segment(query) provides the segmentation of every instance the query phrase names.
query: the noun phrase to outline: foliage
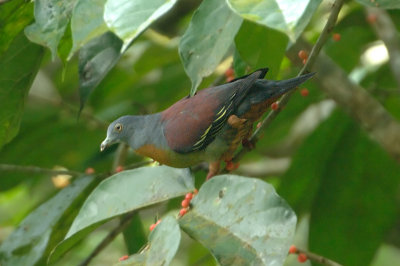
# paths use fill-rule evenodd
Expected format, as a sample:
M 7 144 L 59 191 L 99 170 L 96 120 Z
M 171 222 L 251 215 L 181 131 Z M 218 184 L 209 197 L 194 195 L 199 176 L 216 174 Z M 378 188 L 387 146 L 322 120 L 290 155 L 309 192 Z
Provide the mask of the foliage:
M 220 175 L 204 183 L 205 173 L 198 167 L 188 170 L 153 165 L 120 146 L 102 153 L 98 151 L 109 121 L 126 114 L 141 114 L 161 111 L 179 99 L 220 81 L 227 69 L 232 67 L 238 76 L 262 67 L 269 67 L 268 79 L 285 79 L 298 74 L 297 62 L 285 56 L 298 40 L 315 43 L 331 10 L 331 2 L 316 0 L 268 0 L 252 1 L 234 0 L 172 1 L 158 0 L 37 0 L 33 2 L 14 0 L 0 3 L 0 265 L 76 265 L 87 259 L 106 233 L 122 232 L 126 242 L 119 237 L 94 259 L 94 265 L 116 264 L 119 256 L 129 253 L 129 258 L 116 265 L 212 265 L 283 264 L 292 265 L 288 251 L 292 243 L 347 265 L 383 265 L 381 261 L 393 262 L 400 257 L 400 233 L 398 229 L 400 214 L 400 165 L 379 144 L 369 137 L 369 128 L 363 128 L 346 113 L 347 108 L 333 104 L 321 91 L 320 76 L 305 84 L 310 94 L 306 97 L 295 91 L 289 103 L 264 133 L 256 148 L 243 159 L 238 175 Z M 367 7 L 376 6 L 387 9 L 385 18 L 393 21 L 395 37 L 400 29 L 400 6 L 398 0 L 346 1 L 333 32 L 341 35 L 340 42 L 330 38 L 322 49 L 348 76 L 382 104 L 398 123 L 400 118 L 400 85 L 396 81 L 391 62 L 396 53 L 378 53 L 383 47 L 377 27 L 386 32 L 387 28 L 365 12 Z M 3 164 L 30 165 L 52 169 L 60 166 L 83 173 L 88 167 L 96 169 L 74 177 L 54 174 L 52 178 L 40 171 L 6 171 Z M 194 191 L 195 187 L 201 188 L 184 216 L 178 215 L 179 202 L 186 193 Z M 264 168 L 266 157 L 268 162 L 291 161 L 290 166 Z M 296 229 L 296 220 L 308 217 L 305 230 Z M 149 235 L 146 229 L 159 215 L 161 221 Z M 118 164 L 131 169 L 115 173 Z M 61 190 L 56 180 L 65 182 Z M 137 169 L 136 163 L 148 165 Z

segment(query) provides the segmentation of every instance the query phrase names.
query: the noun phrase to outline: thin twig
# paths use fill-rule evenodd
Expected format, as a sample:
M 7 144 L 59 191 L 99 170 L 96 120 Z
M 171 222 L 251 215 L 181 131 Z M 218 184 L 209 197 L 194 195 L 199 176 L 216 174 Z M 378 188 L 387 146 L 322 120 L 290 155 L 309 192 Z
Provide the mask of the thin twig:
M 79 264 L 79 266 L 85 266 L 89 264 L 92 259 L 96 256 L 114 240 L 116 236 L 122 232 L 129 224 L 136 213 L 136 211 L 132 211 L 134 212 L 129 213 L 122 218 L 118 226 L 111 231 L 109 233 L 96 247 L 89 255 L 86 259 Z
M 317 254 L 301 249 L 300 249 L 296 247 L 296 252 L 294 253 L 298 254 L 302 253 L 306 255 L 308 259 L 324 265 L 331 266 L 342 266 L 342 264 L 340 264 L 332 260 Z
M 37 174 L 58 175 L 63 175 L 61 174 L 75 176 L 82 175 L 84 174 L 76 171 L 68 170 L 56 170 L 38 167 L 36 166 L 24 166 L 16 165 L 4 164 L 0 164 L 0 172 L 3 171 L 11 172 L 9 171 Z
M 397 83 L 398 88 L 400 91 L 400 37 L 398 36 L 398 32 L 389 14 L 384 10 L 379 8 L 367 7 L 366 10 L 367 14 L 372 18 L 369 22 L 376 34 L 384 43 L 388 51 L 389 57 L 389 61 L 392 73 Z
M 318 56 L 323 46 L 326 42 L 329 37 L 329 35 L 336 23 L 338 15 L 343 4 L 344 0 L 336 0 L 333 4 L 331 13 L 324 28 L 319 37 L 316 43 L 312 49 L 306 63 L 300 71 L 298 76 L 305 74 L 311 68 Z M 280 112 L 287 104 L 290 98 L 293 93 L 293 91 L 284 95 L 279 102 L 279 108 L 270 112 L 263 120 L 260 127 L 256 129 L 250 138 L 249 141 L 253 143 L 256 143 L 262 130 L 264 130 L 270 126 L 272 122 Z M 234 156 L 233 161 L 235 162 L 239 161 L 250 149 L 248 148 L 243 148 Z
M 124 143 L 120 143 L 116 151 L 115 156 L 112 167 L 113 172 L 115 172 L 118 166 L 122 166 L 124 163 L 126 159 L 127 152 L 129 147 L 128 145 Z

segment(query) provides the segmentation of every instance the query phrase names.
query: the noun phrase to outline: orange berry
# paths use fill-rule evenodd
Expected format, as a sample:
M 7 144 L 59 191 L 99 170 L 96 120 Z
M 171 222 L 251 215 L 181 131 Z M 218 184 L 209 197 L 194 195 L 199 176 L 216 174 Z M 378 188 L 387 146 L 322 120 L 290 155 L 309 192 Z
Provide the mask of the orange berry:
M 235 77 L 233 76 L 227 76 L 226 78 L 226 82 L 229 82 L 235 79 Z
M 273 110 L 277 110 L 279 107 L 278 103 L 276 102 L 275 102 L 271 104 L 271 109 Z
M 193 193 L 188 193 L 185 195 L 185 199 L 188 199 L 190 201 L 193 197 Z
M 198 190 L 196 189 L 194 189 L 193 194 L 196 195 L 198 194 Z
M 232 67 L 228 68 L 225 72 L 225 76 L 228 77 L 234 77 L 234 71 Z
M 237 169 L 238 168 L 240 164 L 239 162 L 235 163 L 232 161 L 227 161 L 226 164 L 226 168 L 228 171 L 232 171 Z
M 119 261 L 123 261 L 128 259 L 130 257 L 127 255 L 125 255 L 121 257 L 120 256 Z
M 301 59 L 306 60 L 308 59 L 308 53 L 304 50 L 300 50 L 298 53 L 298 57 Z
M 332 37 L 334 41 L 340 41 L 341 37 L 342 36 L 338 33 L 334 33 Z
M 187 213 L 187 209 L 186 208 L 182 208 L 179 213 L 179 217 L 180 215 L 181 217 L 185 215 Z
M 366 19 L 368 23 L 372 24 L 376 23 L 377 19 L 377 15 L 375 14 L 368 14 Z
M 303 59 L 302 63 L 303 63 L 304 66 L 307 62 L 307 59 Z
M 289 254 L 293 254 L 297 252 L 297 249 L 295 245 L 291 245 L 289 249 Z
M 304 263 L 308 259 L 306 254 L 302 253 L 298 254 L 297 260 L 301 263 Z
M 309 95 L 309 93 L 308 89 L 304 88 L 300 91 L 300 94 L 304 97 L 305 97 Z
M 152 224 L 151 226 L 150 224 L 149 230 L 151 231 L 155 228 L 157 224 Z
M 85 171 L 86 174 L 94 174 L 95 172 L 94 168 L 90 167 L 88 167 Z
M 161 219 L 157 221 L 156 224 L 157 226 L 161 221 Z
M 185 199 L 181 202 L 181 206 L 184 208 L 187 208 L 189 206 L 190 202 L 190 200 L 189 199 Z
M 256 128 L 260 128 L 262 124 L 262 122 L 258 122 Z
M 118 173 L 123 171 L 124 169 L 124 167 L 120 165 L 118 166 L 117 166 L 115 171 Z

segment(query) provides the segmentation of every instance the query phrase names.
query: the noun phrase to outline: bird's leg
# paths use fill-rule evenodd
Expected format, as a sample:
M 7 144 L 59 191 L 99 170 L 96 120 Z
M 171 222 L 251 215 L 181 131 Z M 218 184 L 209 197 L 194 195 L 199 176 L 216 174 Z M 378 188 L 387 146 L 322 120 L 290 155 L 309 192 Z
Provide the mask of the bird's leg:
M 218 174 L 220 166 L 220 160 L 219 160 L 209 163 L 209 170 L 207 175 L 206 180 L 208 180 L 217 174 Z
M 226 170 L 231 171 L 235 170 L 239 167 L 240 163 L 238 162 L 233 162 L 232 158 L 231 158 L 227 160 L 225 160 L 226 166 Z

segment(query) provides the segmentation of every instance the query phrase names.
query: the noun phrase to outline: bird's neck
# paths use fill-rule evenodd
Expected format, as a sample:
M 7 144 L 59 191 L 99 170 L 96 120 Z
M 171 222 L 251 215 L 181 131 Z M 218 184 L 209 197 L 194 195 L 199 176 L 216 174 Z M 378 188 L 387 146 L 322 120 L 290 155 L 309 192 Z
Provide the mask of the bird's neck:
M 129 142 L 134 150 L 140 149 L 142 147 L 146 145 L 153 145 L 159 148 L 163 148 L 165 145 L 165 139 L 163 136 L 160 115 L 161 114 L 158 113 L 154 114 L 139 116 L 135 116 L 135 125 L 134 132 L 135 132 Z

